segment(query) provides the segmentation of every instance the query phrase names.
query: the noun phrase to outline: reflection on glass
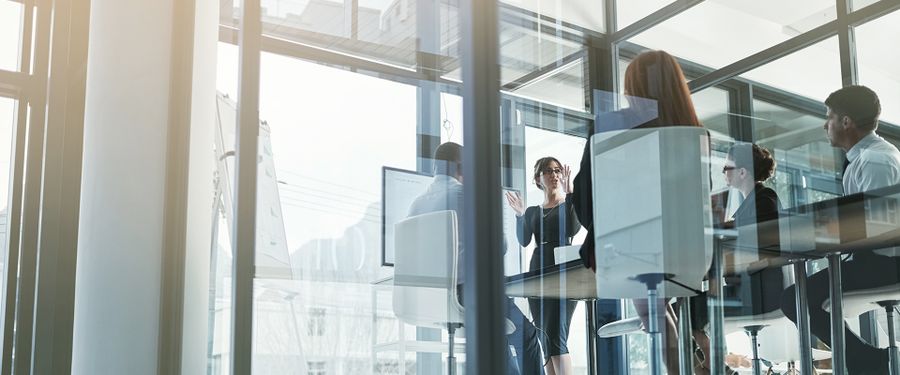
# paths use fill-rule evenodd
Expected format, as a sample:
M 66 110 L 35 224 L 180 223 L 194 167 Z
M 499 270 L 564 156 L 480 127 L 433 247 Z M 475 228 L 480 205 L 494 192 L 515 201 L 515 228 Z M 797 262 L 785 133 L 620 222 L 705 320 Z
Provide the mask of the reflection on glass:
M 461 96 L 445 93 L 441 93 L 441 122 L 440 120 L 441 143 L 454 142 L 459 144 L 463 144 L 462 100 Z
M 582 56 L 583 48 L 580 44 L 552 33 L 552 29 L 545 27 L 541 23 L 531 24 L 537 21 L 537 15 L 526 13 L 515 13 L 514 16 L 523 22 L 516 22 L 501 18 L 500 27 L 500 73 L 502 89 L 510 91 L 526 84 L 546 78 L 556 73 L 562 68 L 568 68 L 570 63 Z M 443 77 L 455 80 L 461 80 L 461 68 L 456 60 L 444 64 L 446 72 Z
M 212 206 L 212 245 L 210 251 L 210 260 L 208 336 L 207 352 L 209 365 L 207 372 L 211 374 L 231 374 L 231 336 L 233 261 L 232 234 L 234 222 L 235 172 L 235 161 L 234 154 L 236 142 L 237 118 L 236 106 L 238 81 L 238 46 L 219 42 L 217 47 L 216 86 L 218 92 L 216 100 L 217 120 L 214 130 L 213 156 L 216 166 Z M 223 9 L 233 10 L 236 15 L 240 14 L 240 7 L 233 8 L 230 4 Z
M 713 87 L 692 93 L 691 97 L 699 119 L 703 126 L 709 129 L 722 134 L 729 134 L 729 116 L 731 115 L 728 110 L 729 101 L 728 92 L 722 89 Z
M 801 3 L 785 3 L 777 0 L 745 1 L 710 0 L 705 1 L 634 37 L 630 41 L 649 48 L 664 49 L 679 57 L 714 68 L 720 68 L 833 20 L 836 18 L 835 3 L 831 0 L 814 0 Z
M 860 84 L 868 86 L 876 92 L 880 99 L 882 107 L 881 120 L 900 125 L 900 71 L 897 67 L 900 60 L 900 49 L 887 47 L 895 44 L 897 35 L 900 35 L 900 12 L 894 12 L 855 28 L 855 38 L 859 79 Z
M 842 153 L 830 145 L 823 130 L 824 116 L 817 116 L 801 112 L 763 101 L 754 99 L 754 138 L 758 144 L 774 152 L 778 166 L 774 183 L 774 187 L 786 206 L 795 206 L 831 198 L 840 194 L 840 178 L 839 174 L 843 158 Z
M 672 0 L 649 0 L 645 1 L 616 1 L 616 12 L 618 30 L 620 30 L 637 21 L 647 16 L 672 2 Z
M 819 101 L 823 101 L 832 92 L 842 86 L 838 42 L 838 38 L 835 36 L 745 73 L 741 77 L 763 84 Z
M 520 82 L 515 82 L 517 89 L 510 91 L 516 95 L 566 107 L 571 109 L 582 110 L 586 109 L 585 97 L 584 60 L 580 59 L 562 65 L 558 68 L 547 71 L 543 77 L 530 77 Z
M 598 32 L 605 32 L 605 1 L 585 0 L 502 0 L 502 3 L 520 11 L 526 11 L 535 13 L 556 20 L 556 24 L 561 24 L 566 23 L 578 26 Z
M 24 5 L 20 2 L 4 0 L 0 2 L 0 69 L 12 71 L 18 71 L 19 67 L 20 53 L 20 48 L 22 40 L 22 21 Z
M 381 209 L 382 167 L 387 166 L 416 171 L 416 87 L 285 57 L 264 53 L 262 57 L 260 113 L 269 129 L 270 148 L 261 146 L 260 152 L 271 152 L 271 168 L 259 168 L 261 173 L 258 207 L 258 233 L 277 233 L 282 225 L 291 275 L 257 273 L 255 297 L 255 338 L 254 365 L 280 373 L 304 373 L 325 367 L 330 374 L 338 368 L 355 373 L 388 372 L 410 365 L 402 359 L 410 359 L 413 367 L 417 365 L 417 357 L 402 349 L 404 344 L 416 340 L 416 332 L 407 335 L 393 313 L 389 286 L 376 282 L 391 274 L 391 269 L 381 267 Z M 265 180 L 275 182 L 277 189 L 261 189 Z M 265 208 L 267 200 L 280 206 Z M 265 224 L 264 216 L 274 219 Z M 257 257 L 257 268 L 264 263 Z

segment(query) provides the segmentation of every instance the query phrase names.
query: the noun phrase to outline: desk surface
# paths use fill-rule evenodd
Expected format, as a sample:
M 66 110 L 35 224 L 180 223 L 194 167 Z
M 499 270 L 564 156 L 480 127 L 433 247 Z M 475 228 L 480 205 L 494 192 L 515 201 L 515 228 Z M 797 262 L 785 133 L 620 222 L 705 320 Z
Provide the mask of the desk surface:
M 506 291 L 509 296 L 518 297 L 538 297 L 586 300 L 598 298 L 598 283 L 603 288 L 611 288 L 626 295 L 641 296 L 646 295 L 646 289 L 643 284 L 633 280 L 624 280 L 620 282 L 606 281 L 598 281 L 596 273 L 584 266 L 583 262 L 579 259 L 545 268 L 507 277 L 506 282 Z M 753 272 L 771 267 L 787 265 L 797 257 L 789 255 L 785 256 L 766 251 L 740 256 L 736 246 L 728 246 L 734 244 L 735 237 L 733 231 L 720 231 L 715 239 L 722 244 L 726 261 L 726 275 L 744 272 Z M 680 285 L 677 280 L 664 282 L 660 287 L 661 294 L 672 295 L 693 295 L 695 291 Z
M 752 247 L 737 240 L 746 228 L 714 230 L 713 237 L 722 248 L 726 275 L 757 271 L 767 268 L 784 266 L 799 259 L 820 258 L 835 252 L 871 251 L 900 245 L 900 186 L 890 187 L 793 208 L 778 219 L 754 225 L 752 229 L 760 238 Z M 580 259 L 542 269 L 508 277 L 506 283 L 507 294 L 511 296 L 580 299 L 596 299 L 598 283 L 596 275 L 592 270 L 585 268 Z M 641 288 L 640 283 L 632 282 L 619 285 L 601 283 L 603 288 Z M 765 245 L 768 233 L 779 233 L 781 238 L 778 244 Z M 682 288 L 674 283 L 666 282 L 661 288 Z

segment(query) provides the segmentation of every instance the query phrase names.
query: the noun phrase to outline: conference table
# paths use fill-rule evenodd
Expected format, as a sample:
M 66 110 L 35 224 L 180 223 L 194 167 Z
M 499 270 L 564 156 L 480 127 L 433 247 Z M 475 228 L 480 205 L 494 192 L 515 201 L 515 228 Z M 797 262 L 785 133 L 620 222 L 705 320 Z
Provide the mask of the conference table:
M 811 374 L 812 363 L 811 342 L 806 294 L 807 260 L 828 258 L 831 299 L 831 326 L 841 328 L 832 330 L 832 361 L 835 374 L 843 374 L 845 369 L 843 306 L 841 287 L 842 274 L 839 265 L 842 257 L 849 253 L 878 250 L 900 245 L 900 185 L 836 198 L 791 208 L 780 215 L 779 219 L 755 224 L 753 230 L 759 237 L 749 246 L 740 240 L 745 228 L 723 229 L 709 229 L 713 242 L 713 256 L 709 276 L 709 280 L 722 280 L 725 276 L 746 272 L 753 272 L 768 268 L 792 265 L 795 275 L 801 359 L 802 374 Z M 536 297 L 593 300 L 598 298 L 596 273 L 584 266 L 580 259 L 512 276 L 506 279 L 506 294 L 515 297 Z M 722 282 L 710 283 L 709 297 L 712 374 L 724 374 L 724 346 Z M 592 303 L 588 303 L 588 333 L 594 334 Z

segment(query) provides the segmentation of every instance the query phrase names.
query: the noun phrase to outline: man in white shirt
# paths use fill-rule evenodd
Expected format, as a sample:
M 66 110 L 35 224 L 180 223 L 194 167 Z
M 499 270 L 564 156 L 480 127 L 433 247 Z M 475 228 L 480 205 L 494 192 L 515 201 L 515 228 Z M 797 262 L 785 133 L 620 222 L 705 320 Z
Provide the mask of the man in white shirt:
M 437 148 L 434 158 L 434 177 L 432 182 L 424 193 L 416 198 L 410 207 L 409 217 L 442 210 L 455 210 L 459 221 L 463 219 L 463 202 L 462 145 L 448 141 Z M 507 341 L 513 349 L 508 352 L 508 374 L 525 375 L 544 375 L 543 367 L 536 326 L 520 311 L 511 298 L 507 298 L 507 319 L 515 325 L 515 330 L 507 336 Z M 463 256 L 477 256 L 477 254 L 467 254 L 462 245 L 464 238 L 463 227 L 461 223 L 457 226 L 459 233 L 458 264 L 464 264 Z M 465 267 L 458 267 L 458 284 L 459 303 L 463 304 L 461 284 L 465 278 Z
M 827 137 L 833 146 L 840 148 L 846 152 L 848 162 L 842 180 L 844 195 L 848 195 L 889 186 L 900 184 L 900 151 L 875 133 L 881 109 L 878 97 L 872 90 L 864 86 L 847 86 L 833 93 L 826 99 L 827 117 L 824 127 Z M 900 258 L 893 257 L 893 249 L 854 253 L 851 258 L 842 262 L 842 289 L 845 293 L 849 291 L 869 289 L 900 283 Z M 868 344 L 845 326 L 847 368 L 851 374 L 888 374 L 888 358 L 886 349 L 879 349 Z M 826 269 L 809 276 L 807 292 L 809 299 L 810 330 L 820 339 L 831 346 L 830 314 L 821 308 L 829 296 L 829 278 Z M 793 285 L 783 293 L 782 309 L 786 316 L 796 322 L 796 308 Z

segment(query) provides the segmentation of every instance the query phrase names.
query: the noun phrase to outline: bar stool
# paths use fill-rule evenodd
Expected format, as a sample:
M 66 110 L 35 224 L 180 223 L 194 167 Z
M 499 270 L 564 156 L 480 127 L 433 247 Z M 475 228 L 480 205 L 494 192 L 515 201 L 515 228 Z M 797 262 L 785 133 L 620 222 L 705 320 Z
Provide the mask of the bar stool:
M 851 291 L 843 293 L 844 316 L 857 316 L 880 307 L 885 310 L 887 319 L 887 328 L 889 355 L 889 367 L 891 375 L 900 375 L 900 355 L 896 341 L 895 324 L 894 317 L 896 310 L 900 304 L 900 284 L 895 284 L 876 288 L 861 290 Z M 830 298 L 825 300 L 822 306 L 824 310 L 830 312 L 831 304 Z
M 650 360 L 650 374 L 662 374 L 662 335 L 657 301 L 662 298 L 694 296 L 701 291 L 703 279 L 711 265 L 713 254 L 712 213 L 709 195 L 711 178 L 708 134 L 705 129 L 694 127 L 666 127 L 615 131 L 595 134 L 591 140 L 591 152 L 593 188 L 597 297 L 617 299 L 647 299 Z M 686 361 L 682 361 L 682 372 L 689 373 L 691 368 Z M 680 344 L 689 348 L 689 339 Z

